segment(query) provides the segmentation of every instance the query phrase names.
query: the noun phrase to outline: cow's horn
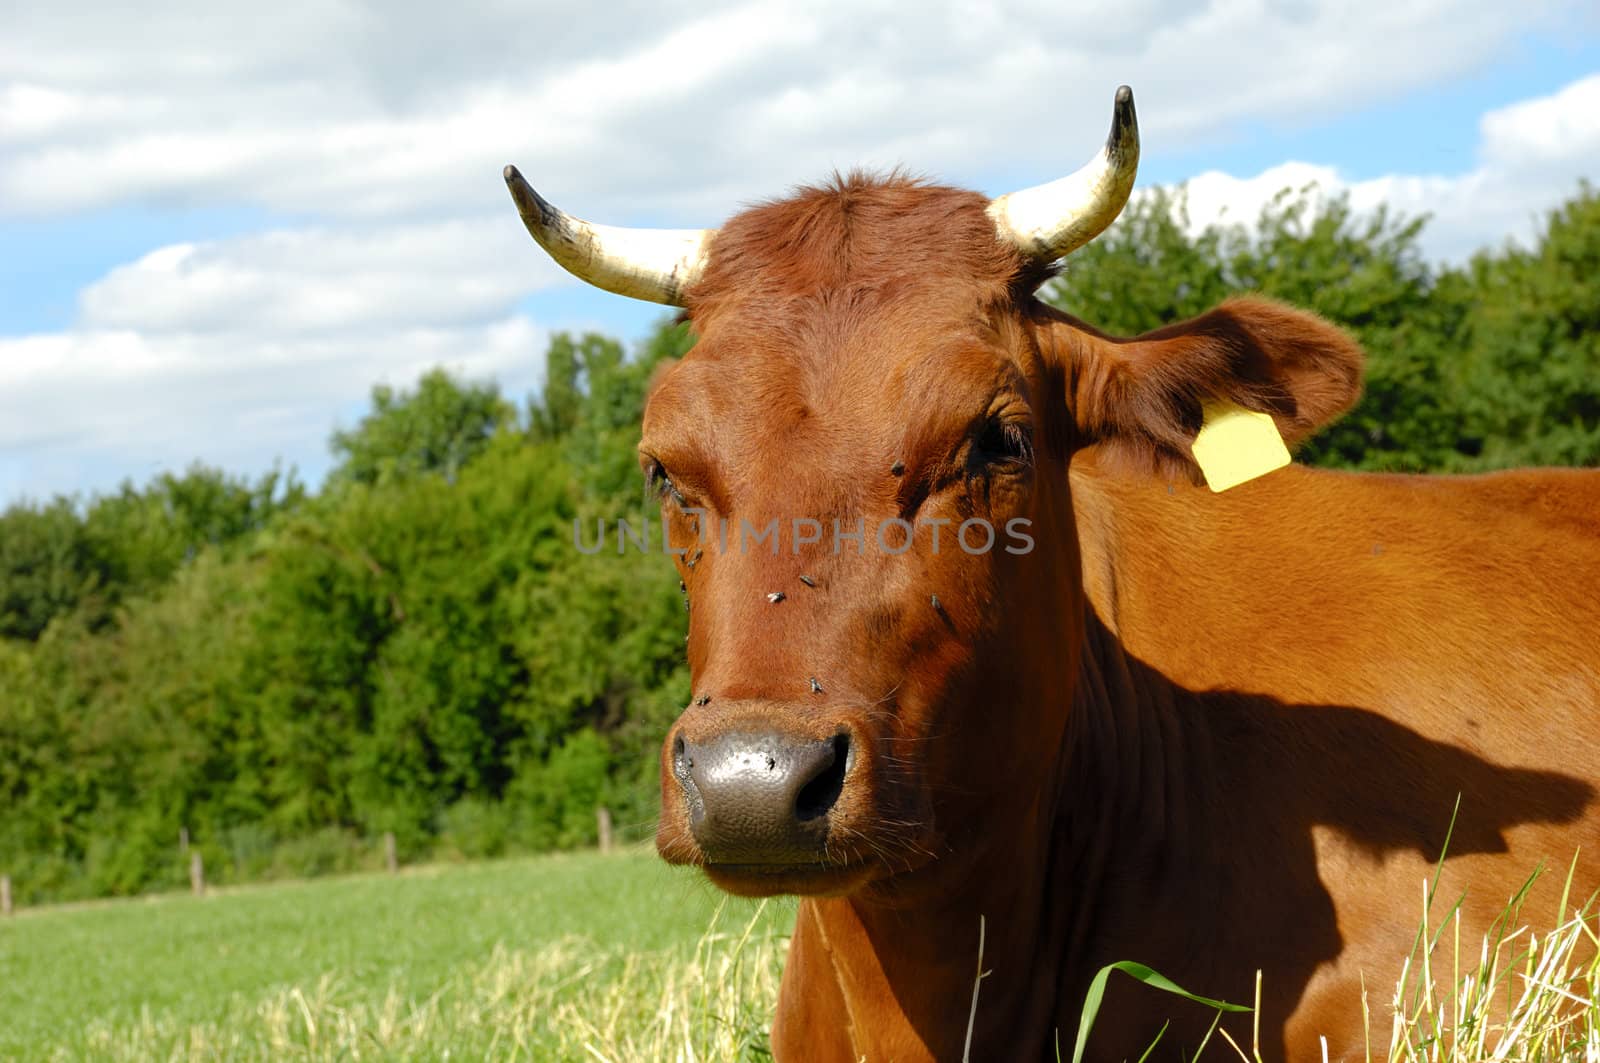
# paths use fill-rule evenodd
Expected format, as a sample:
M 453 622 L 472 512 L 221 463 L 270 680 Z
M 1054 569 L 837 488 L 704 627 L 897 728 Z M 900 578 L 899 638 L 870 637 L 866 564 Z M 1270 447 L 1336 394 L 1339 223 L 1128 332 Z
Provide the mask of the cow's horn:
M 709 242 L 716 230 L 678 230 L 632 229 L 592 224 L 569 215 L 547 202 L 527 183 L 515 166 L 507 165 L 503 175 L 527 230 L 556 262 L 582 280 L 613 293 L 667 305 L 683 306 L 683 290 L 695 281 L 702 269 Z
M 1125 205 L 1133 187 L 1139 155 L 1139 139 L 1132 90 L 1124 84 L 1116 92 L 1112 126 L 1103 150 L 1075 173 L 1055 181 L 997 197 L 987 208 L 1001 238 L 1011 242 L 1027 255 L 1051 262 L 1086 244 L 1112 223 Z

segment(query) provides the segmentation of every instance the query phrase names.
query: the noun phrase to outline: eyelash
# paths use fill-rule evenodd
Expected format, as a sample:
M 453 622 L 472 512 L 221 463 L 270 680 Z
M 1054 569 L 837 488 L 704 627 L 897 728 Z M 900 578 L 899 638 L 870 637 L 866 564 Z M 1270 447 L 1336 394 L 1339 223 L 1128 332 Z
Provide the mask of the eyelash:
M 647 474 L 647 487 L 653 497 L 663 500 L 670 498 L 680 507 L 687 507 L 687 500 L 673 483 L 663 467 L 659 462 L 654 462 L 649 468 Z
M 985 426 L 982 433 L 974 443 L 974 456 L 984 459 L 987 464 L 1003 463 L 1030 467 L 1033 460 L 1033 451 L 1031 430 L 1028 424 L 991 419 Z

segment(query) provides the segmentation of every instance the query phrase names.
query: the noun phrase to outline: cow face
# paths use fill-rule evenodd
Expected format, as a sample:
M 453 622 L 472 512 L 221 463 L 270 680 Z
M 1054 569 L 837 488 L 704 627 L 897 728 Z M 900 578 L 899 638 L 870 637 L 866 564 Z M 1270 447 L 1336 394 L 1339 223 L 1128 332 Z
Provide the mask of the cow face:
M 1057 640 L 1073 628 L 1076 559 L 1071 554 L 1064 459 L 1071 441 L 1061 430 L 1063 376 L 1040 356 L 1032 323 L 1030 264 L 998 243 L 982 197 L 952 190 L 856 179 L 735 218 L 715 239 L 707 273 L 687 295 L 698 344 L 658 379 L 646 411 L 640 454 L 645 473 L 659 490 L 691 604 L 689 644 L 695 699 L 668 735 L 662 754 L 663 810 L 657 845 L 668 860 L 703 864 L 715 882 L 736 892 L 841 892 L 921 866 L 954 844 L 941 831 L 943 802 L 994 804 L 994 785 L 976 766 L 1016 762 L 1020 735 L 1006 706 L 1026 703 L 1044 679 L 1067 684 L 1070 662 L 1055 651 L 1048 676 L 1014 666 L 1022 641 Z M 1026 743 L 1030 759 L 1060 741 L 1044 720 Z
M 588 225 L 557 212 L 508 169 L 508 181 L 530 231 L 562 264 L 604 288 L 684 306 L 698 339 L 689 355 L 660 374 L 647 405 L 639 460 L 658 493 L 689 601 L 693 700 L 668 734 L 661 753 L 662 813 L 656 844 L 666 860 L 703 866 L 716 884 L 740 894 L 838 894 L 908 888 L 994 857 L 995 824 L 1044 823 L 1070 722 L 1084 604 L 1066 466 L 1075 452 L 1090 445 L 1139 474 L 1193 475 L 1189 449 L 1209 398 L 1270 412 L 1291 443 L 1352 403 L 1359 387 L 1360 351 L 1340 333 L 1312 317 L 1260 300 L 1234 300 L 1205 316 L 1134 340 L 1115 340 L 1044 306 L 1033 297 L 1052 261 L 1106 226 L 1125 200 L 1137 151 L 1130 96 L 1122 95 L 1103 156 L 1069 179 L 996 200 L 899 178 L 852 177 L 739 215 L 718 231 L 640 234 Z M 1081 201 L 1063 213 L 1051 208 L 1063 185 Z

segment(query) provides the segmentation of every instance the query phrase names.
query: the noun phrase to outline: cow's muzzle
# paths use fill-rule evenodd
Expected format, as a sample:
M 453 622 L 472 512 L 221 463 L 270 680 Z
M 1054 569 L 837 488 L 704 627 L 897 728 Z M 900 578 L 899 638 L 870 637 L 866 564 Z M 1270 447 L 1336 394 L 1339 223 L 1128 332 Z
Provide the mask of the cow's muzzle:
M 822 740 L 769 733 L 723 733 L 699 743 L 689 741 L 680 733 L 673 742 L 672 770 L 686 798 L 690 829 L 708 864 L 798 866 L 825 863 L 830 813 L 838 800 L 854 760 L 851 738 L 843 732 Z

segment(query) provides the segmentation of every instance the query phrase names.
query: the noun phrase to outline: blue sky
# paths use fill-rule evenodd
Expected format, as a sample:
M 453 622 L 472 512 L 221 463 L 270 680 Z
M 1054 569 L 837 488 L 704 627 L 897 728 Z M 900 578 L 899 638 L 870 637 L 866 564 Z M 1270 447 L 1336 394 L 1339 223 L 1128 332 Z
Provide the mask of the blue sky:
M 1440 0 L 1098 1 L 1069 5 L 923 5 L 914 21 L 885 3 L 668 2 L 585 7 L 291 3 L 268 10 L 210 5 L 43 5 L 9 18 L 0 63 L 0 503 L 106 490 L 199 460 L 245 474 L 290 464 L 315 484 L 327 467 L 327 436 L 360 416 L 373 383 L 408 384 L 434 363 L 496 379 L 516 399 L 536 388 L 549 332 L 589 327 L 634 340 L 664 311 L 584 288 L 548 262 L 522 231 L 498 178 L 501 164 L 514 161 L 552 201 L 591 219 L 632 225 L 713 226 L 740 206 L 851 165 L 899 165 L 994 194 L 1056 177 L 1082 163 L 1103 136 L 1116 84 L 1134 86 L 1144 138 L 1141 185 L 1189 183 L 1196 218 L 1249 218 L 1278 187 L 1314 180 L 1366 207 L 1432 212 L 1425 246 L 1440 261 L 1534 233 L 1539 216 L 1600 172 L 1600 15 L 1591 4 L 1538 0 L 1512 5 Z

